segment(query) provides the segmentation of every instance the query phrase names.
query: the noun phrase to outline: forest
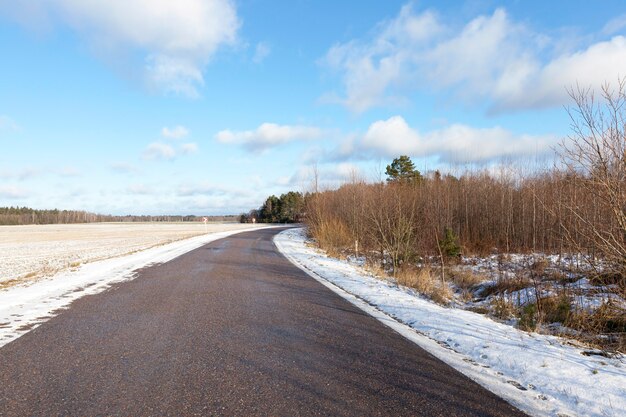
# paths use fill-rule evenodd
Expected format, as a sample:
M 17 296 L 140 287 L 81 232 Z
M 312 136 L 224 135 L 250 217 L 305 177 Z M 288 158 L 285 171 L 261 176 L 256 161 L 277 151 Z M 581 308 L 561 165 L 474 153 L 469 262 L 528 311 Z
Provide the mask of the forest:
M 128 215 L 120 216 L 99 214 L 78 210 L 62 210 L 54 209 L 48 210 L 34 209 L 26 207 L 0 207 L 0 225 L 24 225 L 47 224 L 66 224 L 85 223 L 108 222 L 195 222 L 202 221 L 202 216 L 188 215 L 159 215 L 155 216 L 149 215 Z M 227 215 L 223 216 L 206 216 L 211 221 L 228 221 L 232 222 L 237 221 L 237 217 L 233 215 Z

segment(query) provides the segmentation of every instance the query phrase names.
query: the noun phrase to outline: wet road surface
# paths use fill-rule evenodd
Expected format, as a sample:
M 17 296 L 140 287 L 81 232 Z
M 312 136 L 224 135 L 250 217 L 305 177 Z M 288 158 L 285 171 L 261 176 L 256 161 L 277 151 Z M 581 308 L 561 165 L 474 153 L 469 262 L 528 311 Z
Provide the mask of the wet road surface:
M 0 416 L 250 416 L 294 416 L 317 415 L 340 416 L 522 416 L 519 411 L 339 297 L 294 266 L 279 253 L 272 242 L 276 228 L 239 234 L 211 243 L 164 264 L 141 269 L 135 280 L 119 284 L 107 291 L 78 299 L 68 310 L 0 349 Z

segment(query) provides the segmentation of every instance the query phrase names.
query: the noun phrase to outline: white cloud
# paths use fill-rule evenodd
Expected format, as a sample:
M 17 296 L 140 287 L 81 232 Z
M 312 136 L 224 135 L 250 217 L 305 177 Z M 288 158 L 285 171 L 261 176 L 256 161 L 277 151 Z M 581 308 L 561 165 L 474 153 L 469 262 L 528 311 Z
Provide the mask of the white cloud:
M 368 42 L 351 41 L 344 44 L 337 44 L 330 49 L 322 62 L 342 72 L 347 96 L 337 100 L 353 111 L 360 112 L 377 105 L 398 101 L 398 97 L 393 97 L 388 90 L 407 81 L 407 75 L 411 75 L 412 57 L 415 52 L 422 49 L 433 39 L 437 38 L 444 29 L 433 12 L 426 12 L 418 15 L 414 14 L 411 5 L 402 8 L 397 18 L 379 25 L 379 34 Z
M 12 2 L 10 6 L 0 8 L 5 13 L 23 22 L 31 19 L 38 22 L 43 20 L 65 24 L 87 38 L 94 48 L 105 51 L 120 49 L 141 54 L 145 63 L 145 73 L 148 83 L 166 93 L 174 93 L 193 97 L 198 95 L 197 88 L 204 84 L 203 68 L 221 45 L 234 44 L 240 24 L 233 0 L 110 0 L 106 1 L 94 0 L 35 0 L 27 2 Z
M 159 89 L 166 93 L 171 93 L 184 96 L 191 98 L 199 98 L 198 86 L 204 86 L 204 80 L 201 69 L 193 60 L 185 59 L 163 55 L 152 55 L 147 58 L 146 65 L 146 78 L 148 83 L 152 88 Z
M 622 36 L 617 36 L 608 41 L 596 43 L 585 49 L 557 57 L 542 67 L 529 64 L 525 67 L 511 68 L 509 73 L 503 73 L 501 77 L 493 87 L 492 94 L 497 103 L 505 109 L 528 108 L 533 108 L 562 105 L 568 103 L 568 96 L 567 89 L 579 85 L 598 89 L 604 83 L 614 83 L 626 73 L 626 38 Z
M 181 146 L 181 153 L 184 155 L 188 155 L 196 153 L 198 150 L 198 145 L 195 143 L 186 143 Z
M 504 9 L 497 9 L 490 15 L 476 17 L 459 28 L 447 24 L 431 11 L 416 13 L 410 4 L 403 7 L 396 18 L 379 24 L 374 37 L 364 40 L 354 40 L 331 47 L 321 62 L 342 74 L 345 97 L 334 98 L 353 112 L 361 112 L 375 106 L 404 102 L 407 91 L 424 90 L 452 90 L 455 94 L 468 100 L 489 99 L 493 111 L 545 107 L 561 105 L 567 102 L 566 88 L 578 83 L 595 87 L 605 82 L 616 81 L 619 75 L 626 74 L 626 39 L 620 36 L 586 45 L 580 44 L 569 50 L 562 50 L 564 39 L 552 39 L 512 20 Z M 614 32 L 624 27 L 626 19 L 618 19 L 607 25 L 605 32 Z
M 271 49 L 270 45 L 266 42 L 259 42 L 256 46 L 254 55 L 252 59 L 253 63 L 259 64 L 265 60 L 270 54 L 271 53 Z
M 322 134 L 322 130 L 316 127 L 293 125 L 280 125 L 272 123 L 263 123 L 256 130 L 241 131 L 223 130 L 217 133 L 215 137 L 221 143 L 242 145 L 251 151 L 258 152 L 274 147 L 298 140 L 309 140 L 319 138 Z
M 175 140 L 181 139 L 189 135 L 189 130 L 183 126 L 179 125 L 172 128 L 164 127 L 162 128 L 161 133 L 162 136 L 169 139 L 177 139 Z
M 176 152 L 173 147 L 169 145 L 157 142 L 148 145 L 143 154 L 144 159 L 152 160 L 153 159 L 158 159 L 171 160 L 176 157 Z
M 7 185 L 9 186 L 0 186 L 0 197 L 10 199 L 17 199 L 24 198 L 28 196 L 27 192 L 23 189 L 15 186 Z
M 551 152 L 552 146 L 557 144 L 559 138 L 549 135 L 538 136 L 524 135 L 518 135 L 500 127 L 486 128 L 475 128 L 464 125 L 456 124 L 437 130 L 425 133 L 421 133 L 415 129 L 411 128 L 401 116 L 395 116 L 385 120 L 377 121 L 371 125 L 357 146 L 362 150 L 374 151 L 378 156 L 395 157 L 403 154 L 415 157 L 438 157 L 441 162 L 458 163 L 465 163 L 474 162 L 479 163 L 492 161 L 502 158 L 516 158 L 526 156 L 540 156 Z

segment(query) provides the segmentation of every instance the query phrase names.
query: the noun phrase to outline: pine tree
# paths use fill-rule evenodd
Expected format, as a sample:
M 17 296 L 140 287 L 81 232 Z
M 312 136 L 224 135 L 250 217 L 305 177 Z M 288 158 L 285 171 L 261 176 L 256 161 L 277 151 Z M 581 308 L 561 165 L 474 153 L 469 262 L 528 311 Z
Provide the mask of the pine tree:
M 391 164 L 386 167 L 387 183 L 407 183 L 416 184 L 421 182 L 423 178 L 419 171 L 415 169 L 415 165 L 408 156 L 404 155 L 394 159 Z

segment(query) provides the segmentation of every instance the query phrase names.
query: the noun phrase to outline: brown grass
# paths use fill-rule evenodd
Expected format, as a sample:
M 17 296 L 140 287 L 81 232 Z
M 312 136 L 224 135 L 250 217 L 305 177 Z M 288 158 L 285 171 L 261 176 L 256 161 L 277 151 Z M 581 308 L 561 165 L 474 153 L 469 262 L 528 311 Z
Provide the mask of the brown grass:
M 335 218 L 330 218 L 330 219 L 317 223 L 315 226 L 309 229 L 311 235 L 318 243 L 320 247 L 330 255 L 336 257 L 340 255 L 342 250 L 353 244 L 351 235 L 345 224 L 341 221 Z
M 407 266 L 406 267 L 399 269 L 396 275 L 396 280 L 398 284 L 415 289 L 419 292 L 427 295 L 432 292 L 434 285 L 434 280 L 431 269 L 428 267 L 419 268 Z
M 407 266 L 398 270 L 396 277 L 397 284 L 416 289 L 419 292 L 428 297 L 439 304 L 447 305 L 454 295 L 447 283 L 443 283 L 437 278 L 433 270 L 429 267 L 416 268 L 416 267 Z
M 487 280 L 488 279 L 484 276 L 476 273 L 470 270 L 464 269 L 448 269 L 448 275 L 454 283 L 458 288 L 464 291 L 470 290 L 479 284 Z

